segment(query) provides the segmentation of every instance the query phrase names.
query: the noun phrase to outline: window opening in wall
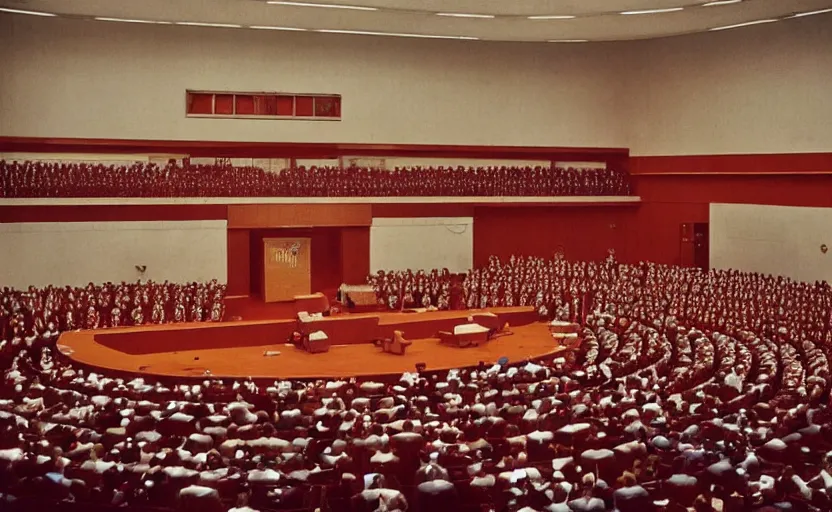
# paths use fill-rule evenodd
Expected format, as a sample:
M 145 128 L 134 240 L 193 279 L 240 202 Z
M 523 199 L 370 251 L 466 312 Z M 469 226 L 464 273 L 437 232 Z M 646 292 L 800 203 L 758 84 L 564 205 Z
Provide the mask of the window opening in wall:
M 336 120 L 341 120 L 341 95 L 330 94 L 254 92 L 204 91 L 186 90 L 186 117 L 197 117 L 264 119 Z

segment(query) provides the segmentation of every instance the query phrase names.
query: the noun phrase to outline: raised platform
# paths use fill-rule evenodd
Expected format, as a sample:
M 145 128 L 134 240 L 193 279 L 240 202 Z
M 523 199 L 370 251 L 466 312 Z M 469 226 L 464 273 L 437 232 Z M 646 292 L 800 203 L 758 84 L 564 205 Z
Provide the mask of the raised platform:
M 261 379 L 292 378 L 298 379 L 391 376 L 414 370 L 417 363 L 424 363 L 429 371 L 474 366 L 481 361 L 493 362 L 504 356 L 513 361 L 550 357 L 563 348 L 552 339 L 546 324 L 537 322 L 532 308 L 493 308 L 493 312 L 510 323 L 513 335 L 500 337 L 480 347 L 461 349 L 441 345 L 435 334 L 467 322 L 468 316 L 479 311 L 449 311 L 418 313 L 357 314 L 326 318 L 318 323 L 335 344 L 326 354 L 310 354 L 285 343 L 297 324 L 294 320 L 227 322 L 215 324 L 175 324 L 68 332 L 61 335 L 58 345 L 62 354 L 85 366 L 125 375 L 146 374 L 192 378 L 250 378 Z M 394 330 L 402 330 L 406 338 L 414 342 L 403 356 L 386 354 L 372 344 L 370 340 L 391 336 Z M 279 356 L 264 357 L 264 351 L 281 351 Z

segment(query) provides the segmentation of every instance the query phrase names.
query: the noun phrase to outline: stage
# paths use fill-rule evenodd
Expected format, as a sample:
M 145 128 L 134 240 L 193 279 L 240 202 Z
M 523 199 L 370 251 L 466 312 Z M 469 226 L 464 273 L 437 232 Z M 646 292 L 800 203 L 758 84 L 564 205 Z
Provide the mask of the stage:
M 351 314 L 328 317 L 314 323 L 328 334 L 334 343 L 328 353 L 310 354 L 286 342 L 298 323 L 292 319 L 190 324 L 172 324 L 66 332 L 58 339 L 59 352 L 82 366 L 125 376 L 144 374 L 159 376 L 200 379 L 211 378 L 296 379 L 367 377 L 390 377 L 414 370 L 417 363 L 424 363 L 429 371 L 476 366 L 480 361 L 492 363 L 505 356 L 512 362 L 550 357 L 564 349 L 551 336 L 545 323 L 537 322 L 532 308 L 493 308 L 488 310 L 507 320 L 513 334 L 496 338 L 479 347 L 461 349 L 441 344 L 435 334 L 467 322 L 468 317 L 484 310 L 411 313 L 392 312 L 368 314 Z M 404 356 L 386 354 L 371 341 L 390 336 L 394 330 L 401 330 L 412 343 Z M 265 351 L 279 351 L 280 355 L 265 357 Z

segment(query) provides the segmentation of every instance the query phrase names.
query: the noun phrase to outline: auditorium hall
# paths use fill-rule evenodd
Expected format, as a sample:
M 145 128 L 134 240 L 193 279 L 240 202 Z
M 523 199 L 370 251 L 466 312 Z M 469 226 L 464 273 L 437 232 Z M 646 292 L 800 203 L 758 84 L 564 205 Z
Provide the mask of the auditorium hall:
M 832 0 L 0 0 L 0 512 L 828 512 L 832 510 L 832 41 Z

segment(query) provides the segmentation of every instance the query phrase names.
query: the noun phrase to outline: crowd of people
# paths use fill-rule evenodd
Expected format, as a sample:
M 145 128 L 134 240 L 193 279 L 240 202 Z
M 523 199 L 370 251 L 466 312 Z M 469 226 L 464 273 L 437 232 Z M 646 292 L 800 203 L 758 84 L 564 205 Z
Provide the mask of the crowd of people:
M 0 161 L 0 197 L 9 198 L 129 197 L 373 197 L 428 196 L 615 196 L 631 195 L 629 177 L 625 172 L 611 169 L 564 169 L 551 167 L 415 167 L 388 169 L 358 167 L 299 167 L 271 173 L 257 167 L 235 167 L 225 164 L 207 165 L 138 163 L 120 166 L 91 163 L 61 163 L 37 161 L 13 162 Z
M 650 324 L 672 322 L 709 330 L 716 330 L 730 334 L 745 330 L 780 339 L 782 328 L 800 341 L 809 339 L 832 347 L 832 332 L 829 328 L 832 317 L 832 289 L 827 282 L 806 283 L 780 277 L 727 270 L 706 270 L 654 264 L 646 261 L 636 265 L 618 264 L 612 251 L 605 262 L 570 261 L 558 255 L 548 259 L 539 257 L 511 257 L 505 263 L 493 256 L 486 267 L 469 270 L 462 289 L 468 308 L 516 306 L 533 306 L 546 318 L 581 322 L 588 312 L 611 314 Z
M 446 268 L 441 269 L 421 270 L 414 272 L 410 269 L 402 271 L 386 271 L 380 270 L 368 276 L 367 283 L 373 287 L 379 305 L 392 310 L 419 308 L 444 310 L 451 309 L 462 309 L 461 292 L 458 279 Z
M 68 330 L 185 322 L 222 321 L 224 314 L 224 301 L 226 286 L 214 280 L 206 283 L 175 284 L 167 282 L 105 283 L 101 285 L 90 283 L 85 287 L 59 287 L 49 286 L 42 288 L 30 287 L 24 291 L 7 288 L 0 290 L 0 340 L 16 344 L 24 340 L 33 340 L 43 336 L 51 337 Z
M 388 382 L 336 380 L 262 382 L 250 380 L 163 381 L 102 375 L 53 356 L 54 339 L 41 335 L 27 344 L 5 345 L 0 353 L 4 368 L 0 406 L 0 488 L 2 504 L 23 503 L 30 511 L 38 499 L 69 500 L 100 506 L 188 507 L 207 510 L 339 510 L 650 511 L 831 510 L 832 502 L 832 412 L 829 407 L 830 286 L 732 271 L 709 271 L 652 264 L 622 265 L 612 257 L 603 262 L 572 262 L 561 257 L 496 259 L 468 274 L 461 286 L 465 300 L 476 306 L 533 305 L 546 317 L 581 321 L 581 346 L 542 360 L 489 363 L 447 372 L 407 373 Z M 448 275 L 406 272 L 378 275 L 379 282 L 411 279 L 429 290 Z

